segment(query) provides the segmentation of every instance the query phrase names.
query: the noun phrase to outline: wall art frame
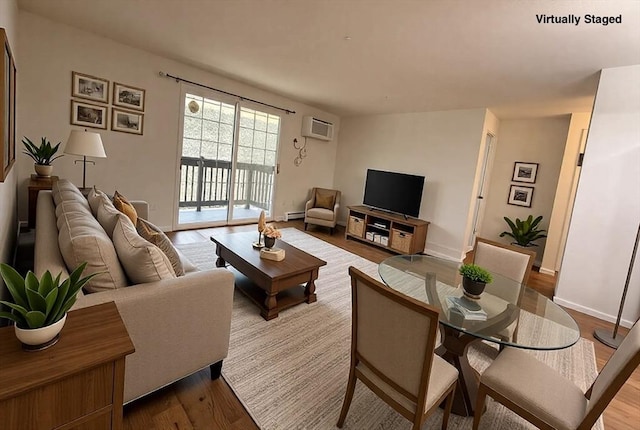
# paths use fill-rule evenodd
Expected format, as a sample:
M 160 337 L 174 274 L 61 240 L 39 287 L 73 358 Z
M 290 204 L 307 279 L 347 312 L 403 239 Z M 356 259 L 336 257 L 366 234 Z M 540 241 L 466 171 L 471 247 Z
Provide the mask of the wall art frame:
M 74 100 L 71 100 L 71 114 L 70 123 L 74 125 L 103 129 L 107 130 L 108 118 L 108 107 Z
M 513 182 L 532 183 L 532 184 L 536 182 L 537 173 L 539 164 L 530 162 L 515 162 L 512 180 Z
M 144 111 L 145 99 L 145 90 L 140 88 L 135 87 L 114 82 L 113 89 L 113 98 L 112 105 L 121 107 L 132 110 Z
M 2 53 L 0 60 L 0 137 L 2 144 L 0 150 L 0 182 L 4 182 L 15 162 L 16 149 L 15 138 L 16 96 L 16 78 L 17 74 L 15 64 L 9 44 L 7 34 L 4 28 L 0 28 L 0 38 L 2 41 Z
M 507 203 L 511 205 L 526 207 L 531 207 L 534 189 L 533 187 L 516 185 L 512 185 L 511 184 Z
M 77 72 L 73 71 L 72 74 L 72 97 L 80 98 L 92 101 L 98 103 L 102 103 L 109 104 L 109 81 L 105 79 Z
M 112 107 L 111 120 L 111 130 L 115 131 L 135 134 L 139 135 L 143 135 L 144 117 L 144 113 L 127 111 Z

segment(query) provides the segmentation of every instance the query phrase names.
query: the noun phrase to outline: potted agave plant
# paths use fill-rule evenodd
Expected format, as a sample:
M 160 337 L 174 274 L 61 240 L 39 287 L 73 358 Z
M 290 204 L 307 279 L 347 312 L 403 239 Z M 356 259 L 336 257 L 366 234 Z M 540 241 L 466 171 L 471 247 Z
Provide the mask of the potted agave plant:
M 34 168 L 38 176 L 49 177 L 51 175 L 53 168 L 50 164 L 56 159 L 63 156 L 63 155 L 54 156 L 58 150 L 61 142 L 54 146 L 44 137 L 41 138 L 41 144 L 38 146 L 33 143 L 30 139 L 25 136 L 22 142 L 25 147 L 24 155 L 25 154 L 34 160 Z
M 491 274 L 486 269 L 474 264 L 464 264 L 459 268 L 459 272 L 463 277 L 463 281 L 462 283 L 465 296 L 474 299 L 479 299 L 487 284 L 492 282 L 493 279 Z
M 0 312 L 0 318 L 9 319 L 15 323 L 15 334 L 26 350 L 41 350 L 53 345 L 57 342 L 61 330 L 65 323 L 67 312 L 75 302 L 77 293 L 86 283 L 99 273 L 94 274 L 81 278 L 81 274 L 86 267 L 86 263 L 82 263 L 67 279 L 60 283 L 61 273 L 54 278 L 48 270 L 39 280 L 30 270 L 24 278 L 14 269 L 10 265 L 0 264 L 0 273 L 12 298 L 12 301 L 0 301 L 0 303 L 10 308 L 10 312 Z

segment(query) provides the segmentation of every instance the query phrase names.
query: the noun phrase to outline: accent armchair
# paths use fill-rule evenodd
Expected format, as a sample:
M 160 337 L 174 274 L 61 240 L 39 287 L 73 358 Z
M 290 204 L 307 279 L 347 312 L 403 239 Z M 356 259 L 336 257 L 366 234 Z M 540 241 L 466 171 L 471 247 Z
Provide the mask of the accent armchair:
M 341 191 L 315 187 L 311 189 L 310 198 L 305 205 L 305 215 L 304 220 L 305 232 L 309 224 L 314 224 L 330 228 L 331 235 L 337 223 L 338 210 L 340 205 Z

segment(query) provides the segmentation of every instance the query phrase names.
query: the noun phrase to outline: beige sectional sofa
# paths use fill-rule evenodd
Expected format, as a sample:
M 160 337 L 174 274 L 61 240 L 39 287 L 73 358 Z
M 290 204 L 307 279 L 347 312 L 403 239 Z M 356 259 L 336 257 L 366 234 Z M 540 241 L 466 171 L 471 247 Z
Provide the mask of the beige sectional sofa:
M 97 278 L 92 293 L 80 293 L 74 309 L 81 308 L 111 301 L 115 302 L 135 347 L 135 353 L 126 358 L 124 401 L 129 402 L 208 366 L 213 380 L 220 375 L 223 360 L 228 352 L 234 283 L 233 275 L 224 268 L 199 271 L 180 255 L 185 274 L 177 277 L 171 267 L 155 272 L 154 265 L 167 263 L 166 258 L 154 245 L 134 237 L 131 231 L 132 222 L 109 212 L 118 225 L 112 233 L 135 243 L 131 251 L 154 256 L 149 266 L 126 254 L 128 269 L 146 271 L 143 276 L 158 276 L 158 280 L 133 285 L 118 258 L 124 254 L 111 248 L 111 237 L 94 216 L 86 198 L 68 181 L 61 179 L 52 191 L 41 191 L 38 196 L 36 219 L 34 272 L 39 275 L 48 269 L 55 275 L 61 271 L 65 277 L 73 268 L 74 261 L 90 261 L 84 274 L 108 270 Z M 131 202 L 142 219 L 147 217 L 148 208 L 145 202 Z M 128 232 L 122 237 L 122 229 Z M 142 275 L 131 273 L 136 278 Z M 107 264 L 101 270 L 100 264 Z

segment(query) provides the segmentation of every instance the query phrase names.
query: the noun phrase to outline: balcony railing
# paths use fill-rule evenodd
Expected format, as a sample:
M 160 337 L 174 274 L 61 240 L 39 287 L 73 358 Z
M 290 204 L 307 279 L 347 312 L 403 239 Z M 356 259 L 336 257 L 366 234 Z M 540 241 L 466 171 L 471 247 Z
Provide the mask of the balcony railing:
M 232 162 L 192 157 L 181 157 L 181 178 L 179 207 L 184 208 L 195 208 L 199 211 L 204 207 L 214 208 L 228 206 L 230 198 L 230 187 Z M 246 163 L 237 163 L 234 185 L 234 196 L 236 205 L 243 205 L 248 209 L 254 206 L 268 211 L 271 201 L 275 167 Z

